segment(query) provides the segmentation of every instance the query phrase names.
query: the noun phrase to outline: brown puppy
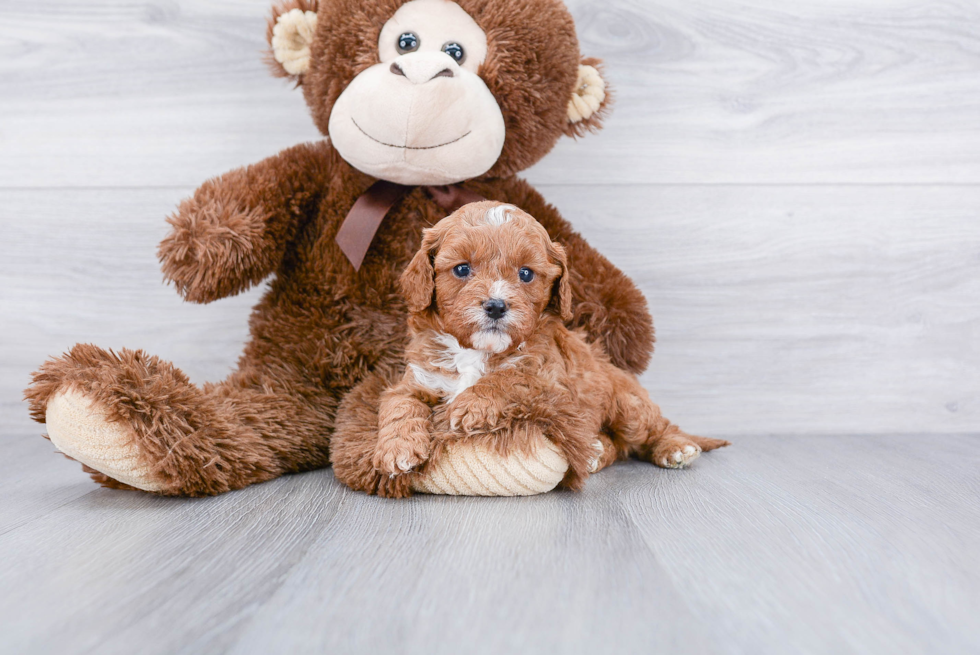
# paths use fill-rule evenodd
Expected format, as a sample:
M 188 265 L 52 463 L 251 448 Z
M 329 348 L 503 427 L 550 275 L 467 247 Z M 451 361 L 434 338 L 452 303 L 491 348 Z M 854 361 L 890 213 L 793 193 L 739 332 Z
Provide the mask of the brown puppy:
M 522 440 L 542 429 L 562 450 L 570 464 L 564 485 L 577 489 L 588 475 L 630 454 L 668 469 L 686 466 L 704 451 L 728 445 L 726 441 L 689 436 L 663 417 L 635 376 L 612 365 L 598 342 L 588 343 L 583 332 L 566 329 L 572 306 L 564 250 L 534 218 L 513 206 L 494 202 L 470 203 L 423 233 L 422 247 L 400 279 L 409 307 L 410 343 L 406 351 L 407 368 L 401 381 L 382 394 L 378 417 L 379 433 L 372 464 L 379 473 L 393 477 L 412 472 L 428 459 L 438 439 L 489 436 L 499 441 Z

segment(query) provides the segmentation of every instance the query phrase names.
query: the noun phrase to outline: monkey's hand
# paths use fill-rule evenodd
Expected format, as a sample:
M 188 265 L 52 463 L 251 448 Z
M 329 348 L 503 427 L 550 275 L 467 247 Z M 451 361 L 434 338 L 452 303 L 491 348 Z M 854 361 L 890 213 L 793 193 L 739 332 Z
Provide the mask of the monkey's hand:
M 334 158 L 328 143 L 298 145 L 252 166 L 235 170 L 207 182 L 179 205 L 177 212 L 166 220 L 173 228 L 157 250 L 164 274 L 188 301 L 204 303 L 239 293 L 260 282 L 279 265 L 287 245 L 302 224 L 315 214 L 322 194 L 329 185 L 330 162 Z

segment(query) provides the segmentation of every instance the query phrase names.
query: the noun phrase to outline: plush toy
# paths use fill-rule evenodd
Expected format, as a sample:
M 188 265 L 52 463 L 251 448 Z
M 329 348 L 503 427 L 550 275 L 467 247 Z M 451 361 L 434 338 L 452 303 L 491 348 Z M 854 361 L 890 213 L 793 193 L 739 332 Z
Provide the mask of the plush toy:
M 589 342 L 581 331 L 570 331 L 563 323 L 572 316 L 566 252 L 533 217 L 511 205 L 492 202 L 469 203 L 423 233 L 422 246 L 402 276 L 401 285 L 409 311 L 409 343 L 405 352 L 406 369 L 396 383 L 374 398 L 350 395 L 341 406 L 331 447 L 336 476 L 353 488 L 385 496 L 405 497 L 413 490 L 500 496 L 500 487 L 515 487 L 514 495 L 539 492 L 558 476 L 565 487 L 578 490 L 589 475 L 618 459 L 635 456 L 665 468 L 683 468 L 705 451 L 728 445 L 725 441 L 688 435 L 664 418 L 636 377 L 610 363 L 600 342 Z M 465 454 L 511 454 L 515 451 L 538 465 L 557 450 L 566 467 L 551 467 L 543 478 L 525 467 L 525 479 L 489 475 L 496 484 L 464 481 L 463 476 L 485 468 L 460 457 Z M 468 445 L 447 453 L 461 439 Z
M 60 450 L 80 462 L 105 486 L 189 497 L 215 494 L 330 464 L 330 442 L 339 405 L 356 384 L 359 399 L 391 381 L 406 343 L 406 305 L 396 283 L 420 245 L 422 231 L 465 203 L 482 198 L 510 203 L 534 215 L 567 251 L 570 323 L 600 341 L 614 364 L 627 371 L 642 372 L 652 352 L 653 328 L 644 298 L 631 281 L 594 250 L 517 173 L 540 160 L 563 135 L 580 136 L 597 129 L 609 100 L 597 61 L 580 57 L 573 21 L 560 0 L 290 0 L 274 9 L 268 33 L 273 71 L 300 84 L 317 127 L 329 139 L 290 148 L 273 157 L 206 182 L 168 219 L 173 229 L 158 248 L 163 272 L 185 299 L 202 304 L 239 293 L 273 275 L 270 286 L 250 318 L 251 337 L 235 371 L 224 382 L 196 386 L 176 367 L 142 351 L 111 351 L 83 343 L 42 365 L 26 393 L 32 414 Z M 480 451 L 474 448 L 459 457 L 482 458 L 490 467 L 561 468 L 555 449 L 545 446 L 530 453 Z

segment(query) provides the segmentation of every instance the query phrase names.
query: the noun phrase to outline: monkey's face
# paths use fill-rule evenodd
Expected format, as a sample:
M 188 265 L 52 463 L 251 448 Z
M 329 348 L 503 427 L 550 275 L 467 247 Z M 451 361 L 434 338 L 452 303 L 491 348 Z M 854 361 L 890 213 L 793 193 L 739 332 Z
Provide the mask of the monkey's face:
M 477 73 L 486 58 L 488 46 L 486 34 L 460 6 L 448 0 L 412 0 L 401 6 L 381 30 L 378 48 L 380 62 L 357 75 L 338 98 L 329 120 L 329 136 L 341 156 L 356 168 L 375 177 L 407 185 L 428 184 L 437 185 L 450 184 L 477 177 L 488 171 L 499 158 L 505 141 L 504 117 L 493 95 Z
M 508 177 L 540 161 L 562 135 L 580 136 L 599 128 L 608 100 L 596 59 L 581 59 L 571 14 L 560 0 L 278 0 L 269 26 L 270 60 L 275 75 L 292 78 L 301 86 L 317 127 L 330 138 L 339 155 L 355 168 L 377 178 L 409 185 L 442 185 L 471 179 Z

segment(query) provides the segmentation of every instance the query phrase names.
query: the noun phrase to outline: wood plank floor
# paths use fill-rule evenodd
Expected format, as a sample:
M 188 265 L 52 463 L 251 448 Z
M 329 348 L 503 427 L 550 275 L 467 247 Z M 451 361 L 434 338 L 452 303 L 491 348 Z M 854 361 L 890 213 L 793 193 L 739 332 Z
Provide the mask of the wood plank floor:
M 0 517 L 0 651 L 12 653 L 120 652 L 161 653 L 379 652 L 440 653 L 560 652 L 575 653 L 975 653 L 980 647 L 980 560 L 976 556 L 980 535 L 980 437 L 742 437 L 732 448 L 705 456 L 687 471 L 665 471 L 637 462 L 614 467 L 592 478 L 582 493 L 559 492 L 529 499 L 464 499 L 422 496 L 404 501 L 387 501 L 350 492 L 327 470 L 289 477 L 213 499 L 183 500 L 94 488 L 72 462 L 53 457 L 50 444 L 34 437 L 4 442 L 0 453 L 5 511 Z
M 526 175 L 595 246 L 635 279 L 650 301 L 658 329 L 658 351 L 644 381 L 669 417 L 691 430 L 736 441 L 680 473 L 631 462 L 596 475 L 581 494 L 559 493 L 524 500 L 421 497 L 396 503 L 350 493 L 325 469 L 211 499 L 181 500 L 99 489 L 40 437 L 20 397 L 31 370 L 78 341 L 143 349 L 177 363 L 196 382 L 220 380 L 235 366 L 260 289 L 207 306 L 186 305 L 162 282 L 154 254 L 169 212 L 204 179 L 318 137 L 300 93 L 268 75 L 260 58 L 269 0 L 50 0 L 43 4 L 0 0 L 0 653 L 500 653 L 980 653 L 980 242 L 980 5 L 974 0 L 571 0 L 584 55 L 603 57 L 618 103 L 602 134 L 563 143 Z

